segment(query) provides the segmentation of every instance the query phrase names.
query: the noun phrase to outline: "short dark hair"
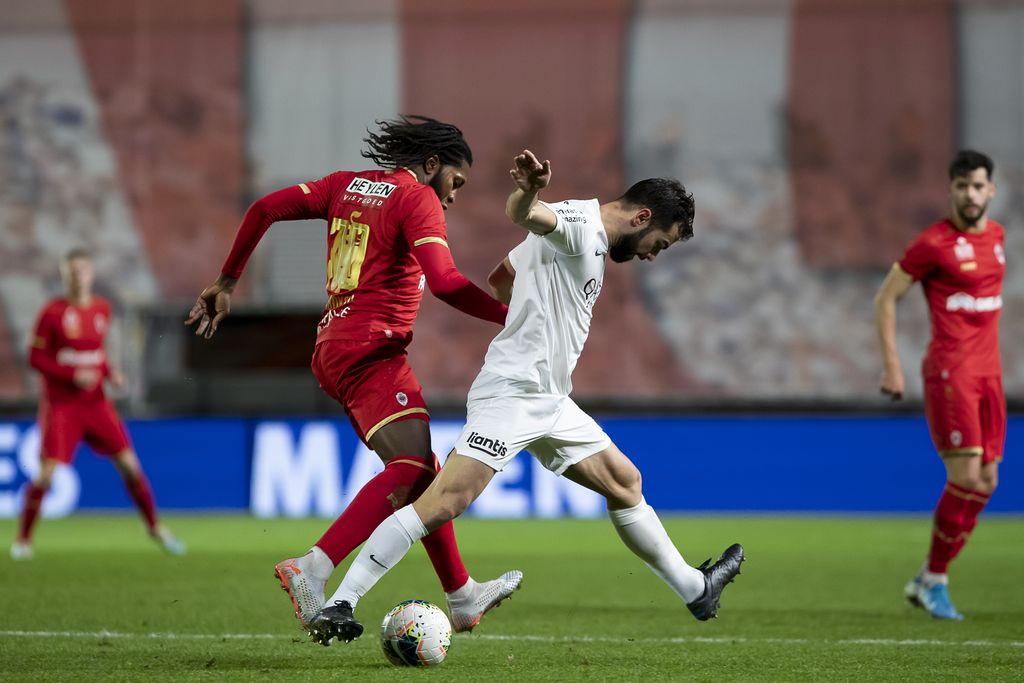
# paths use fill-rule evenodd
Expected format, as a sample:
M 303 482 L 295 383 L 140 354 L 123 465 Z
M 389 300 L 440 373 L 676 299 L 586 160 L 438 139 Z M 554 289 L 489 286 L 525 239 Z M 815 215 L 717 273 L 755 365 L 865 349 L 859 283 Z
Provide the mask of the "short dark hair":
M 693 236 L 693 222 L 695 211 L 695 205 L 692 193 L 688 193 L 685 188 L 678 180 L 666 178 L 651 178 L 634 183 L 619 199 L 630 206 L 648 208 L 652 214 L 651 224 L 659 229 L 667 229 L 677 223 L 681 224 L 679 241 L 686 241 Z
M 78 246 L 67 251 L 64 256 L 64 262 L 69 262 L 74 259 L 79 258 L 91 260 L 91 254 L 84 248 Z
M 979 168 L 985 168 L 989 180 L 993 178 L 994 164 L 990 157 L 983 153 L 969 149 L 958 151 L 949 166 L 949 179 L 951 181 L 958 177 L 966 176 L 972 171 Z
M 453 125 L 427 117 L 414 115 L 402 115 L 397 120 L 375 121 L 380 128 L 380 134 L 367 131 L 368 137 L 364 139 L 369 149 L 361 152 L 362 156 L 385 168 L 413 167 L 422 164 L 433 155 L 437 155 L 442 164 L 456 166 L 473 163 L 472 152 L 460 129 Z

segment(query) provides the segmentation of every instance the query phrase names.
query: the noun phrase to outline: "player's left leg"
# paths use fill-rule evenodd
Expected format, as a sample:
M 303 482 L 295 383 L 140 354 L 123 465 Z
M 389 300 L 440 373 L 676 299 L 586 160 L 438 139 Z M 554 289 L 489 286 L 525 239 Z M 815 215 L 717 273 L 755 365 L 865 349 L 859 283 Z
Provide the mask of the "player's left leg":
M 718 562 L 710 566 L 710 559 L 697 568 L 688 565 L 668 535 L 656 513 L 642 496 L 640 471 L 612 442 L 604 449 L 569 466 L 564 472 L 565 477 L 606 497 L 610 520 L 623 542 L 638 557 L 683 600 L 696 618 L 703 621 L 716 616 L 722 591 L 739 572 L 743 557 L 743 548 L 736 543 L 725 550 Z
M 174 555 L 183 555 L 187 552 L 185 544 L 171 533 L 159 520 L 152 489 L 135 452 L 130 448 L 125 448 L 110 456 L 111 460 L 121 477 L 126 490 L 142 516 L 150 536 L 168 553 Z
M 97 453 L 109 457 L 121 477 L 127 492 L 142 516 L 150 536 L 167 552 L 174 555 L 183 555 L 186 551 L 185 545 L 160 523 L 151 487 L 131 443 L 126 427 L 110 401 L 103 401 L 93 407 L 85 424 L 85 440 Z
M 329 605 L 311 622 L 312 637 L 327 646 L 333 638 L 349 642 L 361 635 L 363 627 L 354 617 L 354 611 L 359 601 L 384 575 L 387 571 L 401 560 L 415 542 L 457 517 L 478 497 L 495 473 L 494 469 L 474 459 L 453 452 L 431 484 L 415 502 L 400 509 L 379 525 L 369 538 L 353 562 L 335 593 L 328 601 Z

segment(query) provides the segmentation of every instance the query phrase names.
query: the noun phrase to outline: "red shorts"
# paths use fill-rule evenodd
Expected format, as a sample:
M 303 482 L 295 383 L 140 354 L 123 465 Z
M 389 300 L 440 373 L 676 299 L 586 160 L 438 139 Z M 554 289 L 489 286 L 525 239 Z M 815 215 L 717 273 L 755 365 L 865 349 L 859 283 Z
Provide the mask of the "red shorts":
M 422 388 L 409 364 L 404 342 L 368 342 L 331 339 L 316 344 L 311 365 L 313 373 L 324 391 L 342 405 L 361 440 L 365 443 L 382 427 L 395 421 L 412 418 L 430 420 L 422 392 Z
M 1007 420 L 1006 405 L 1000 377 L 959 377 L 954 375 L 946 378 L 924 378 L 925 411 L 933 441 L 940 455 L 944 457 L 981 455 L 983 464 L 1002 460 Z
M 124 424 L 109 399 L 83 403 L 67 403 L 45 404 L 40 407 L 39 424 L 43 457 L 67 464 L 72 462 L 76 448 L 83 439 L 98 454 L 110 456 L 132 447 Z

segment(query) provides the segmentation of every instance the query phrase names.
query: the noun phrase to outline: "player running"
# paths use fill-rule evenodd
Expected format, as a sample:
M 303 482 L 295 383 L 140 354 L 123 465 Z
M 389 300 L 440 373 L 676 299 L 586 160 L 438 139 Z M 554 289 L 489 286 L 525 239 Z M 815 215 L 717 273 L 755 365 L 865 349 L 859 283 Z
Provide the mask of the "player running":
M 246 212 L 220 276 L 197 300 L 185 324 L 199 323 L 195 334 L 211 337 L 229 310 L 231 295 L 247 261 L 266 230 L 276 221 L 320 218 L 328 221 L 327 307 L 319 326 L 311 367 L 323 390 L 342 405 L 358 435 L 385 463 L 384 471 L 367 483 L 328 530 L 305 555 L 280 562 L 274 569 L 305 628 L 324 605 L 324 587 L 336 565 L 367 539 L 374 528 L 396 510 L 416 499 L 435 478 L 438 463 L 431 449 L 428 412 L 419 383 L 408 362 L 406 348 L 412 340 L 412 327 L 426 285 L 435 296 L 465 313 L 502 326 L 508 308 L 471 283 L 457 270 L 448 247 L 444 214 L 467 179 L 473 155 L 459 128 L 425 117 L 406 117 L 380 123 L 380 134 L 370 133 L 363 155 L 387 170 L 339 171 L 318 180 L 292 186 L 257 200 Z M 467 631 L 476 626 L 485 612 L 509 596 L 521 584 L 522 572 L 511 571 L 492 581 L 477 584 L 469 575 L 460 556 L 452 525 L 446 523 L 422 540 L 444 590 L 455 631 Z
M 159 523 L 152 491 L 128 436 L 127 431 L 112 402 L 104 394 L 103 381 L 107 380 L 116 387 L 124 385 L 121 373 L 109 364 L 103 345 L 112 319 L 109 301 L 92 293 L 94 274 L 91 258 L 85 250 L 73 249 L 61 261 L 61 273 L 66 296 L 49 301 L 39 313 L 29 353 L 29 364 L 42 375 L 43 382 L 38 419 L 41 436 L 40 466 L 37 474 L 26 488 L 17 537 L 10 550 L 12 559 L 24 560 L 33 558 L 32 534 L 42 503 L 58 464 L 71 464 L 77 447 L 83 439 L 96 453 L 109 457 L 121 476 L 127 491 L 142 515 L 150 535 L 170 554 L 184 555 L 186 546 Z
M 993 163 L 986 155 L 966 149 L 957 154 L 949 167 L 951 216 L 926 228 L 916 237 L 882 283 L 875 300 L 875 317 L 883 360 L 880 389 L 897 401 L 904 392 L 904 380 L 896 345 L 896 303 L 917 280 L 921 282 L 929 307 L 932 337 L 922 364 L 926 416 L 934 444 L 946 468 L 947 482 L 936 507 L 930 549 L 923 567 L 905 586 L 906 599 L 940 619 L 963 619 L 951 602 L 948 591 L 947 567 L 966 544 L 981 512 L 996 488 L 1006 429 L 1006 406 L 1002 388 L 997 326 L 1002 306 L 1001 288 L 1005 270 L 1004 227 L 988 217 L 988 206 L 996 191 L 992 178 Z
M 611 203 L 571 200 L 553 204 L 538 202 L 538 192 L 550 183 L 550 166 L 526 150 L 516 157 L 511 174 L 516 186 L 507 203 L 507 216 L 531 232 L 492 273 L 488 280 L 497 297 L 511 303 L 505 327 L 490 344 L 483 367 L 468 395 L 468 422 L 438 476 L 419 499 L 390 516 L 373 532 L 326 607 L 313 623 L 314 637 L 325 644 L 333 638 L 350 642 L 364 630 L 352 613 L 359 599 L 405 555 L 413 542 L 461 514 L 505 465 L 522 449 L 528 449 L 546 468 L 605 496 L 612 524 L 627 547 L 641 558 L 686 604 L 696 618 L 703 621 L 716 615 L 722 590 L 739 572 L 744 550 L 737 544 L 730 546 L 713 566 L 690 567 L 676 549 L 652 507 L 643 500 L 640 472 L 591 418 L 569 398 L 572 372 L 588 334 L 594 304 L 601 290 L 607 254 L 617 263 L 637 258 L 652 262 L 661 250 L 692 237 L 693 199 L 676 180 L 657 179 L 641 181 Z

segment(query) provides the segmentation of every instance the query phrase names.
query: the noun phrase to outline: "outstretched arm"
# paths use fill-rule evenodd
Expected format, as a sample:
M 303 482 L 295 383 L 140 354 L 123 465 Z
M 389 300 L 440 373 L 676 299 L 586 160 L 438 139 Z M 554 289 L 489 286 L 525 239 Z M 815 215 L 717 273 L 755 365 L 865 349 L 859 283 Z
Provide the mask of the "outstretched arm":
M 915 280 L 901 268 L 899 264 L 894 264 L 877 292 L 874 302 L 875 321 L 880 345 L 883 367 L 880 382 L 881 393 L 891 396 L 893 400 L 900 400 L 905 388 L 905 383 L 896 344 L 896 303 L 910 288 Z
M 507 306 L 491 297 L 459 272 L 446 245 L 430 241 L 414 248 L 413 253 L 424 273 L 427 286 L 432 294 L 449 305 L 472 316 L 502 325 L 504 324 L 507 312 Z
M 549 184 L 551 176 L 550 161 L 539 162 L 531 151 L 525 150 L 514 158 L 514 168 L 510 170 L 510 174 L 517 187 L 510 195 L 506 204 L 506 214 L 512 221 L 538 235 L 545 235 L 555 230 L 557 223 L 556 215 L 545 206 L 538 203 L 538 192 Z
M 240 225 L 228 256 L 222 268 L 222 272 L 212 285 L 202 291 L 184 323 L 190 325 L 199 322 L 194 334 L 208 338 L 212 337 L 220 323 L 229 314 L 231 296 L 248 260 L 265 233 L 274 222 L 285 220 L 295 220 L 321 217 L 322 213 L 306 198 L 310 191 L 306 185 L 302 184 L 283 189 L 256 200 L 248 209 Z

